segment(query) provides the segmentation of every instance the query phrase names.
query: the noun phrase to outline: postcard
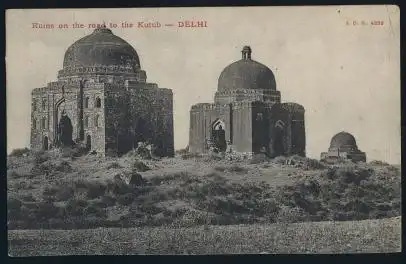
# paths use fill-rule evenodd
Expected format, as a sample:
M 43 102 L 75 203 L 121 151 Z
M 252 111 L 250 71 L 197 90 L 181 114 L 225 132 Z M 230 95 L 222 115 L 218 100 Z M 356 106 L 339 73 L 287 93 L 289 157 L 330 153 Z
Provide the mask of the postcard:
M 401 252 L 401 210 L 400 9 L 393 5 L 365 6 L 302 6 L 90 9 L 9 9 L 6 13 L 7 140 L 8 234 L 9 256 L 77 255 L 232 254 L 285 254 L 290 253 L 331 254 Z

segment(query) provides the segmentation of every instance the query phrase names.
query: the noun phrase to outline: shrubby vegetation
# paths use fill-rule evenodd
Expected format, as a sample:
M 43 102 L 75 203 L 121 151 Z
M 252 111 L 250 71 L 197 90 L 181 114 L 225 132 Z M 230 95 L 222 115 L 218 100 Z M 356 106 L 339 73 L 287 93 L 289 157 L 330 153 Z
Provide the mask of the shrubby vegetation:
M 30 152 L 31 151 L 27 148 L 16 148 L 18 149 L 13 149 L 9 155 L 9 157 L 20 157 L 24 155 L 28 155 Z
M 273 159 L 262 159 L 231 165 L 219 163 L 213 167 L 213 171 L 202 176 L 185 171 L 153 176 L 142 179 L 142 184 L 128 184 L 121 178 L 152 170 L 139 159 L 132 160 L 129 170 L 124 170 L 121 175 L 105 181 L 87 180 L 62 181 L 45 187 L 38 199 L 28 195 L 8 198 L 8 229 L 56 228 L 60 229 L 106 227 L 158 226 L 162 225 L 175 227 L 203 225 L 216 225 L 334 220 L 356 220 L 400 216 L 400 172 L 396 167 L 385 164 L 344 164 L 328 165 L 312 159 L 296 157 L 280 157 Z M 301 170 L 311 172 L 293 184 L 281 186 L 271 186 L 264 182 L 235 182 L 225 178 L 223 173 L 245 174 L 249 173 L 247 167 L 254 164 L 272 164 L 279 166 L 288 164 Z M 33 153 L 31 174 L 34 178 L 39 175 L 54 176 L 75 171 L 70 161 L 63 158 L 54 159 L 46 152 Z M 8 173 L 10 179 L 22 181 L 21 175 L 12 169 Z M 112 162 L 106 167 L 121 169 L 119 162 Z

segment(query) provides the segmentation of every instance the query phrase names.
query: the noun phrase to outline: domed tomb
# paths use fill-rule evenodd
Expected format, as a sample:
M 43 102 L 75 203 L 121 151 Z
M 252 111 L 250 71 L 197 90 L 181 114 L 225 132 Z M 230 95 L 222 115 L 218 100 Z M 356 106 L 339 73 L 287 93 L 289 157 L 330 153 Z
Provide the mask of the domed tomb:
M 224 68 L 219 76 L 217 90 L 214 97 L 214 103 L 199 103 L 192 106 L 190 112 L 189 147 L 189 151 L 193 153 L 203 153 L 218 152 L 229 153 L 238 152 L 244 157 L 252 157 L 257 154 L 271 157 L 295 155 L 305 156 L 305 150 L 306 142 L 304 116 L 305 110 L 302 105 L 292 102 L 281 103 L 281 93 L 277 90 L 274 74 L 268 67 L 252 59 L 252 49 L 248 46 L 244 46 L 241 52 L 242 58 Z
M 332 137 L 330 144 L 330 150 L 334 150 L 338 149 L 342 151 L 354 150 L 358 150 L 357 144 L 354 136 L 347 132 L 341 131 L 343 132 L 338 133 Z
M 62 147 L 71 147 L 76 144 L 86 146 L 87 151 L 107 156 L 112 155 L 122 155 L 135 148 L 137 142 L 148 142 L 154 146 L 154 154 L 158 156 L 173 156 L 174 152 L 173 125 L 173 92 L 169 89 L 160 87 L 155 83 L 147 82 L 146 72 L 140 68 L 140 61 L 136 50 L 128 43 L 103 25 L 68 46 L 63 59 L 63 69 L 59 71 L 57 81 L 50 82 L 44 87 L 34 88 L 32 92 L 31 136 L 30 141 L 31 149 L 40 150 L 45 150 Z
M 365 153 L 360 151 L 358 148 L 355 137 L 351 134 L 347 132 L 343 131 L 342 132 L 335 134 L 332 138 L 330 142 L 330 146 L 328 152 L 324 152 L 320 155 L 322 160 L 327 160 L 333 158 L 341 158 L 348 159 L 354 161 L 366 161 L 366 157 Z
M 93 33 L 82 38 L 73 43 L 67 50 L 64 56 L 62 76 L 63 75 L 75 70 L 80 69 L 84 72 L 90 72 L 92 71 L 85 68 L 104 68 L 115 68 L 125 70 L 128 72 L 136 72 L 140 67 L 140 59 L 135 49 L 131 45 L 121 38 L 113 34 L 112 31 L 104 26 L 100 28 L 95 29 Z

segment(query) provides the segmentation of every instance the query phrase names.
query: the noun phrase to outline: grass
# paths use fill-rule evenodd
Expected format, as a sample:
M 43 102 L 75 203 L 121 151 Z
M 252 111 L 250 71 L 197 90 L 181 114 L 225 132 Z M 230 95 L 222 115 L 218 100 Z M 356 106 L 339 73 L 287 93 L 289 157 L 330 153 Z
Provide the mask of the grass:
M 380 220 L 368 220 L 352 222 L 322 222 L 289 224 L 216 226 L 192 228 L 168 228 L 164 227 L 144 228 L 116 228 L 81 230 L 14 230 L 8 232 L 10 256 L 81 255 L 107 255 L 162 254 L 257 254 L 265 252 L 271 254 L 312 253 L 368 253 L 401 252 L 401 221 L 398 217 Z

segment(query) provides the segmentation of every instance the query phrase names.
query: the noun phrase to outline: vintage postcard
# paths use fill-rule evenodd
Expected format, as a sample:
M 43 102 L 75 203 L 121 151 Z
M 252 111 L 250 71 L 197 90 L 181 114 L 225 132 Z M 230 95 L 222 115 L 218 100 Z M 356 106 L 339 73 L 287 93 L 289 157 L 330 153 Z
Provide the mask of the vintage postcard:
M 246 7 L 6 10 L 7 129 L 8 239 L 10 256 L 77 255 L 200 254 L 271 254 L 304 253 L 313 254 L 401 252 L 401 200 L 400 19 L 400 9 L 396 6 L 377 5 L 369 6 Z

